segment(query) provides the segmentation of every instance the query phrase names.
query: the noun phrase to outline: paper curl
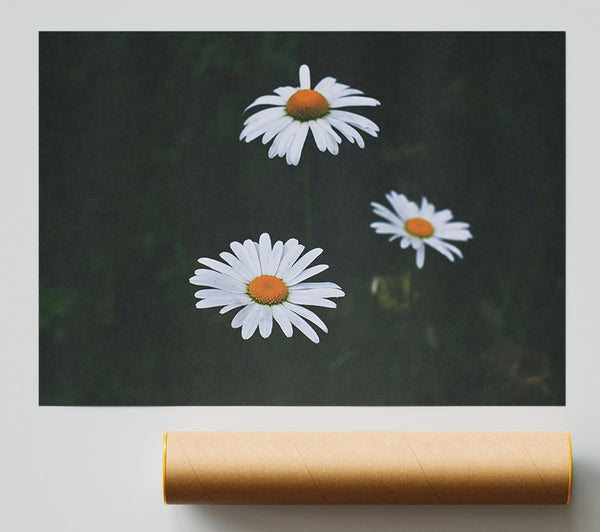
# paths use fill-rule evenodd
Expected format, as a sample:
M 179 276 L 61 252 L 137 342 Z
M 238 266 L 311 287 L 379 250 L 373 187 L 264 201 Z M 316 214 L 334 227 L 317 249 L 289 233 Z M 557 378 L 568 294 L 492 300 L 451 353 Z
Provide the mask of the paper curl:
M 167 432 L 164 437 L 163 480 L 165 503 L 212 504 L 568 504 L 570 500 L 572 468 L 570 438 L 568 432 Z

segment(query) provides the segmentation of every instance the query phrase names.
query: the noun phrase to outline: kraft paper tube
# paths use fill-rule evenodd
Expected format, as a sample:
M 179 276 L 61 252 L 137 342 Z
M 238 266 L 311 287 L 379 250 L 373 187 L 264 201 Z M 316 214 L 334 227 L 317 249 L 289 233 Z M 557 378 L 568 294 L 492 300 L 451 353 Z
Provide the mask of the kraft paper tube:
M 164 437 L 163 480 L 165 503 L 218 504 L 568 504 L 570 500 L 572 469 L 570 436 L 568 432 L 167 432 Z

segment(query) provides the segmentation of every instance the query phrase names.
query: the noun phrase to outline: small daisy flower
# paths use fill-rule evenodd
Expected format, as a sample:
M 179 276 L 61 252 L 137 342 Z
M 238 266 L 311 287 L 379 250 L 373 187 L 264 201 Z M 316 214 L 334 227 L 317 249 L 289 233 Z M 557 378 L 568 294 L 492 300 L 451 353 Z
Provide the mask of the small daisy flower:
M 270 140 L 275 139 L 268 152 L 269 158 L 284 157 L 289 165 L 298 165 L 303 147 L 309 130 L 311 131 L 318 149 L 323 152 L 327 150 L 334 155 L 338 155 L 338 146 L 342 140 L 336 129 L 351 143 L 356 142 L 360 148 L 364 148 L 364 141 L 356 128 L 360 129 L 373 137 L 377 137 L 378 127 L 374 122 L 360 115 L 338 108 L 352 106 L 377 106 L 381 103 L 373 98 L 362 96 L 363 92 L 338 82 L 332 77 L 325 77 L 311 90 L 310 71 L 308 65 L 302 65 L 299 70 L 300 87 L 285 86 L 274 89 L 275 95 L 267 95 L 257 98 L 247 109 L 260 105 L 272 105 L 247 118 L 239 139 L 249 142 L 263 135 L 262 143 L 266 145 Z
M 209 288 L 198 290 L 195 295 L 199 300 L 196 304 L 196 308 L 221 307 L 220 314 L 242 307 L 232 319 L 232 328 L 241 328 L 242 339 L 249 339 L 258 328 L 261 336 L 266 339 L 272 333 L 273 319 L 277 322 L 286 337 L 291 337 L 294 325 L 313 342 L 318 343 L 319 337 L 308 321 L 327 332 L 327 327 L 315 313 L 303 306 L 308 305 L 335 308 L 336 304 L 327 298 L 342 297 L 344 293 L 338 285 L 328 282 L 303 282 L 329 267 L 323 264 L 308 267 L 324 250 L 315 248 L 300 257 L 305 248 L 294 237 L 286 242 L 278 241 L 272 246 L 269 234 L 263 232 L 258 243 L 248 239 L 244 243 L 232 242 L 230 246 L 233 253 L 224 252 L 219 255 L 226 263 L 208 258 L 201 258 L 197 261 L 211 269 L 198 269 L 189 281 L 193 284 Z
M 469 224 L 464 222 L 451 222 L 453 215 L 451 211 L 447 209 L 436 212 L 434 205 L 430 203 L 423 196 L 420 208 L 416 203 L 407 199 L 404 195 L 392 191 L 385 196 L 393 208 L 393 211 L 376 202 L 371 203 L 374 213 L 384 218 L 387 222 L 374 222 L 370 224 L 378 234 L 392 234 L 390 241 L 400 237 L 400 248 L 405 249 L 411 246 L 416 250 L 416 263 L 418 268 L 422 268 L 425 260 L 425 244 L 429 245 L 453 262 L 454 256 L 463 257 L 461 251 L 455 246 L 447 242 L 447 240 L 464 241 L 472 238 L 469 228 Z

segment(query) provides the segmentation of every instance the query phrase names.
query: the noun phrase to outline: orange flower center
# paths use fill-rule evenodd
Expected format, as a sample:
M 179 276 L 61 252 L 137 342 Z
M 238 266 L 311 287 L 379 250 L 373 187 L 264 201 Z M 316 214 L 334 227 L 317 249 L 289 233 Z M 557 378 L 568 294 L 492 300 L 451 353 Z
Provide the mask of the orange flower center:
M 279 304 L 287 299 L 289 292 L 288 288 L 281 278 L 265 274 L 253 279 L 247 286 L 247 294 L 256 302 L 263 305 L 274 305 Z
M 427 238 L 431 237 L 434 233 L 434 228 L 432 224 L 428 221 L 422 218 L 416 217 L 410 219 L 405 222 L 404 227 L 407 232 L 411 235 L 420 238 Z
M 302 122 L 318 119 L 326 115 L 329 111 L 329 104 L 327 100 L 323 95 L 316 91 L 311 89 L 304 89 L 296 92 L 288 99 L 286 106 L 286 110 L 289 115 L 295 119 Z

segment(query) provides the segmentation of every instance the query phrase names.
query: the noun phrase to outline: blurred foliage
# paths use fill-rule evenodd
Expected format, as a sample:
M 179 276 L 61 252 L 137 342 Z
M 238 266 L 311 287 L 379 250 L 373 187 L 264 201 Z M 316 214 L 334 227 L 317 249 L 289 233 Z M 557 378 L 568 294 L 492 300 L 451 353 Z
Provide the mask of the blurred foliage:
M 565 54 L 564 33 L 40 33 L 40 404 L 73 405 L 129 404 L 134 405 L 561 405 L 565 399 Z M 188 283 L 200 256 L 215 257 L 234 240 L 256 239 L 265 230 L 275 239 L 299 238 L 304 244 L 323 247 L 328 270 L 314 279 L 340 283 L 346 293 L 336 310 L 316 309 L 330 329 L 316 346 L 297 331 L 287 340 L 276 325 L 268 341 L 256 336 L 245 342 L 230 325 L 233 315 L 195 309 L 194 287 Z M 381 107 L 358 110 L 381 126 L 379 139 L 367 138 L 364 151 L 345 141 L 336 157 L 318 152 L 309 138 L 298 169 L 269 158 L 261 142 L 239 143 L 246 105 L 281 85 L 298 85 L 298 66 L 310 64 L 313 84 L 328 74 L 382 101 Z M 414 253 L 371 231 L 371 201 L 385 202 L 384 194 L 393 189 L 418 202 L 423 194 L 439 208 L 451 208 L 457 220 L 470 222 L 474 239 L 461 245 L 465 258 L 454 263 L 428 248 L 424 269 L 416 270 Z M 303 171 L 310 174 L 310 225 L 308 229 Z

